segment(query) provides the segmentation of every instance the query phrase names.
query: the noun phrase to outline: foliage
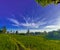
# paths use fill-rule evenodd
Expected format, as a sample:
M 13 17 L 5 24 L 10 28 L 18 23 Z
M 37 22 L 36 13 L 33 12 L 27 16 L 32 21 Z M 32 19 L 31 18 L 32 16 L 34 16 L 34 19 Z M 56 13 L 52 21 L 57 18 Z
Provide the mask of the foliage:
M 0 50 L 15 50 L 15 46 L 16 47 L 14 43 L 15 42 L 13 42 L 8 38 L 10 37 L 8 37 L 4 34 L 0 34 Z
M 5 26 L 3 30 L 5 30 L 2 34 L 0 34 L 0 50 L 60 50 L 60 47 L 59 47 L 60 46 L 60 30 L 57 30 L 57 31 L 50 31 L 50 32 L 46 32 L 45 30 L 44 32 L 35 32 L 34 34 L 33 32 L 29 32 L 29 30 L 27 31 L 27 33 L 25 34 L 24 33 L 17 34 L 18 32 L 16 32 L 16 34 L 8 34 L 8 33 L 7 34 L 3 34 L 3 33 L 5 33 L 6 30 Z M 0 32 L 1 33 L 1 32 Z M 28 36 L 29 35 L 29 36 Z
M 25 45 L 23 45 L 18 41 L 14 38 L 13 38 L 8 34 L 0 34 L 0 50 L 25 50 L 27 49 L 23 46 Z
M 18 34 L 18 31 L 16 31 L 16 34 Z
M 43 6 L 45 6 L 52 3 L 56 4 L 60 3 L 60 0 L 36 0 L 37 2 Z
M 5 33 L 6 33 L 7 30 L 5 26 L 2 28 L 2 32 Z
M 60 50 L 60 40 L 53 40 L 55 39 L 51 40 L 53 39 L 48 39 L 43 36 L 39 35 L 41 36 L 34 36 L 30 35 L 30 36 L 25 35 L 13 34 L 0 34 L 0 50 L 17 50 L 21 50 L 22 47 L 23 49 L 24 50 Z M 54 36 L 58 35 L 57 34 L 57 32 L 53 31 L 55 33 Z M 20 48 L 20 49 L 19 49 L 19 48 Z
M 56 30 L 58 31 L 54 31 L 48 32 L 47 38 L 50 39 L 59 39 L 60 41 L 60 30 Z
M 25 36 L 17 35 L 13 35 L 11 36 L 15 38 L 22 43 L 26 48 L 30 48 L 32 50 L 60 50 L 60 46 L 59 48 L 60 44 L 60 40 L 49 40 L 45 38 L 43 37 L 45 36 Z
M 29 29 L 28 29 L 26 34 L 29 35 L 30 35 L 30 33 Z

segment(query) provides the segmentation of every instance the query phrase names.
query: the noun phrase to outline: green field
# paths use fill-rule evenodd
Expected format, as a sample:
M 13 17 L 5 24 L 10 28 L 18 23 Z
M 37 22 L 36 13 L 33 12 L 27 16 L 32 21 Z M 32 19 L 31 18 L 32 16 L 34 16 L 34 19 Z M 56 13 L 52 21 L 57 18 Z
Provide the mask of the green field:
M 25 36 L 21 35 L 9 34 L 0 34 L 0 50 L 60 50 L 60 40 L 49 40 L 47 39 L 43 36 Z

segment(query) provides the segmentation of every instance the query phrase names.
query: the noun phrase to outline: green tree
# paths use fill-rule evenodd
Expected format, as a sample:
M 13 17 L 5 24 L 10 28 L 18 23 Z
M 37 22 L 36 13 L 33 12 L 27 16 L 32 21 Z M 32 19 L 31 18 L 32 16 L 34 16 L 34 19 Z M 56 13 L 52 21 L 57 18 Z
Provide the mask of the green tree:
M 56 4 L 60 3 L 60 0 L 36 0 L 36 3 L 37 1 L 40 5 L 44 6 L 48 6 L 47 5 L 52 3 Z
M 47 35 L 47 33 L 48 32 L 44 31 L 44 34 Z
M 2 33 L 2 30 L 0 30 L 0 33 Z
M 5 33 L 7 32 L 7 30 L 5 26 L 2 28 L 2 32 Z
M 16 34 L 18 34 L 18 31 L 16 31 Z
M 29 29 L 28 29 L 26 34 L 29 35 L 30 35 L 30 33 Z

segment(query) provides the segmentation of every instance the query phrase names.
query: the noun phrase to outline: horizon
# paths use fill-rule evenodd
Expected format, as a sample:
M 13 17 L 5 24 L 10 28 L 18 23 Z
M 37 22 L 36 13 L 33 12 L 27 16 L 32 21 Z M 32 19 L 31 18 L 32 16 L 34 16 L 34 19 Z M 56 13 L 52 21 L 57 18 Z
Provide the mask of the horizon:
M 28 31 L 30 32 L 34 32 L 32 33 L 39 32 L 45 32 L 43 31 L 49 32 L 56 31 L 60 30 L 60 29 L 52 30 L 42 30 L 44 29 L 40 30 L 39 29 L 37 30 L 38 29 L 32 30 L 34 29 Z M 18 31 L 18 33 L 25 33 L 29 30 L 16 30 L 17 29 L 13 30 L 11 28 L 11 30 L 7 30 L 7 32 L 11 32 L 12 31 L 12 33 L 16 33 L 16 31 Z

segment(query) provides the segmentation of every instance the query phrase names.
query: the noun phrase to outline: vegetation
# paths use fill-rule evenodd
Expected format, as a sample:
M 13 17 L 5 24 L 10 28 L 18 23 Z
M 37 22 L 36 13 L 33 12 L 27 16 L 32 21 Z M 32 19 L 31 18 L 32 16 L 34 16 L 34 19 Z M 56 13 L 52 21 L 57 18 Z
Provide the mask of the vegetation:
M 52 3 L 57 4 L 59 4 L 60 2 L 60 0 L 36 0 L 37 2 L 43 6 L 45 6 Z
M 4 34 L 5 35 L 1 34 L 0 35 L 0 50 L 15 50 L 16 46 L 13 41 L 10 40 L 8 36 Z
M 6 33 L 7 31 L 6 27 L 4 25 L 0 31 L 0 33 Z
M 60 46 L 59 48 L 60 44 L 60 40 L 48 40 L 42 36 L 25 36 L 17 35 L 13 35 L 11 36 L 15 38 L 22 43 L 26 48 L 30 48 L 30 50 L 60 50 Z
M 42 32 L 37 32 L 33 33 L 35 32 L 29 32 L 31 31 L 27 30 L 27 33 L 19 33 L 17 30 L 15 34 L 12 33 L 11 35 L 9 31 L 9 34 L 7 31 L 3 32 L 4 31 L 2 30 L 7 30 L 5 26 L 4 29 L 2 28 L 0 32 L 0 50 L 60 50 L 60 30 L 47 32 L 46 31 Z M 8 33 L 5 33 L 6 32 Z
M 14 34 L 0 34 L 0 50 L 60 50 L 60 40 L 58 40 L 48 39 L 43 36 L 39 35 L 41 36 L 28 36 L 22 35 L 16 34 L 18 35 Z

